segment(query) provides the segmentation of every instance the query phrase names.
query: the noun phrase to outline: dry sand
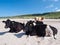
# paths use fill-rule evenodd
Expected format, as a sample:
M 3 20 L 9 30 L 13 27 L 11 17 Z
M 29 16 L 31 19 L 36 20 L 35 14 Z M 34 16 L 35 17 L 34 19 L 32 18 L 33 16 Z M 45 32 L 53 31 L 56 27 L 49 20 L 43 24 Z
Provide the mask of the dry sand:
M 25 36 L 23 31 L 22 31 L 18 33 L 8 33 L 6 32 L 10 29 L 5 29 L 4 26 L 6 24 L 2 23 L 3 20 L 7 20 L 5 19 L 0 19 L 0 45 L 60 45 L 60 19 L 45 19 L 44 22 L 46 24 L 51 25 L 57 28 L 58 32 L 58 34 L 56 36 L 57 39 L 56 40 L 52 37 L 45 37 L 44 39 L 41 37 L 37 38 L 36 36 L 31 36 L 27 38 L 26 39 L 26 34 Z M 18 22 L 26 23 L 26 21 L 30 20 L 34 20 L 32 19 L 10 19 Z M 39 43 L 37 42 L 40 41 Z

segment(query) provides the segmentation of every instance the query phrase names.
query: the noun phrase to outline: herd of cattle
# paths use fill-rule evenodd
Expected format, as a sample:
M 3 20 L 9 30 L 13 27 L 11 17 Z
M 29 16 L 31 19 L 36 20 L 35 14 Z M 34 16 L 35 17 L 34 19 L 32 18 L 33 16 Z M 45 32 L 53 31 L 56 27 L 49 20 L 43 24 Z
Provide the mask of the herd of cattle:
M 24 31 L 27 36 L 30 36 L 28 35 L 32 36 L 36 36 L 40 37 L 51 36 L 51 34 L 54 38 L 55 39 L 56 39 L 55 36 L 57 33 L 58 32 L 56 28 L 50 25 L 44 24 L 39 24 L 39 26 L 37 22 L 37 24 L 33 21 L 32 20 L 28 21 L 27 22 L 26 24 L 24 23 L 13 21 L 12 21 L 9 19 L 5 20 L 7 21 L 3 21 L 1 22 L 5 23 L 5 28 L 9 28 L 11 29 L 7 32 L 16 33 L 17 33 L 21 31 L 22 29 Z M 49 30 L 49 28 L 50 28 L 50 29 Z

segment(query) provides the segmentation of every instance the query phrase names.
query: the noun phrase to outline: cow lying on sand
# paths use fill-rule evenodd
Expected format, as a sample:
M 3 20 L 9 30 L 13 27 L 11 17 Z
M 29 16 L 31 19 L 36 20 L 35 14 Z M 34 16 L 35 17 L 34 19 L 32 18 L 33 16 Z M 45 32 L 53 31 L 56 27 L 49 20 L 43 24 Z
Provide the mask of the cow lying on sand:
M 9 32 L 15 32 L 16 33 L 20 31 L 24 28 L 24 24 L 22 23 L 17 22 L 9 20 L 8 18 L 6 21 L 2 21 L 4 24 L 5 22 L 5 28 L 10 28 Z
M 5 28 L 10 28 L 9 32 L 15 32 L 16 33 L 22 30 L 26 33 L 25 34 L 29 36 L 29 35 L 32 36 L 37 35 L 35 36 L 42 37 L 49 36 L 53 35 L 54 39 L 56 39 L 55 36 L 57 33 L 57 29 L 54 27 L 50 25 L 44 24 L 42 24 L 38 25 L 38 22 L 35 26 L 34 23 L 36 22 L 32 21 L 28 21 L 26 24 L 26 25 L 22 23 L 17 22 L 9 20 L 8 18 L 6 21 L 2 21 L 4 24 L 5 22 Z M 49 29 L 50 27 L 50 31 Z
M 28 21 L 25 26 L 25 29 L 26 35 L 34 36 L 35 35 L 39 37 L 42 37 L 49 36 L 53 35 L 54 39 L 56 39 L 55 36 L 57 33 L 57 29 L 54 27 L 50 25 L 44 24 L 36 25 L 38 24 L 34 25 L 35 22 L 33 21 Z M 48 28 L 48 29 L 47 30 L 47 28 Z M 49 30 L 49 28 L 50 28 L 50 29 Z

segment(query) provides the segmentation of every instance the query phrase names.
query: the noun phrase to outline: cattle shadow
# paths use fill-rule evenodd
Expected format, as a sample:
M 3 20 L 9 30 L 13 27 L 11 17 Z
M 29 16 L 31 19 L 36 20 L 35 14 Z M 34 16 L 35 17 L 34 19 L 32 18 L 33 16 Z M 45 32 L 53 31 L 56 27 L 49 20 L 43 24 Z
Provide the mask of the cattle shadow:
M 0 35 L 3 35 L 9 32 L 7 31 L 5 32 L 0 32 Z
M 21 33 L 17 34 L 13 34 L 18 38 L 20 38 L 24 35 L 26 34 L 23 32 Z

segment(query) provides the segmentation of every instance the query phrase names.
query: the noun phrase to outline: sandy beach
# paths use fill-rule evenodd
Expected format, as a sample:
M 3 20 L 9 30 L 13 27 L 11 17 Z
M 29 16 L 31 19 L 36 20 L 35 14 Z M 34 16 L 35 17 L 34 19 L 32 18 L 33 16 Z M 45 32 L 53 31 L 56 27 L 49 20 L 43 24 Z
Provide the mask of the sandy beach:
M 6 29 L 4 27 L 5 24 L 1 22 L 4 20 L 7 20 L 5 19 L 0 19 L 0 45 L 60 45 L 60 19 L 45 19 L 43 22 L 46 24 L 51 25 L 57 28 L 58 32 L 58 34 L 56 36 L 57 39 L 56 40 L 52 37 L 46 37 L 43 39 L 42 37 L 38 37 L 38 38 L 35 36 L 30 36 L 27 38 L 26 39 L 26 34 L 25 36 L 23 31 L 22 31 L 18 33 L 10 33 L 6 32 L 10 30 L 8 29 L 10 28 Z M 34 20 L 32 19 L 9 19 L 11 20 L 23 23 L 25 23 L 30 20 Z M 40 43 L 37 42 L 40 41 Z

